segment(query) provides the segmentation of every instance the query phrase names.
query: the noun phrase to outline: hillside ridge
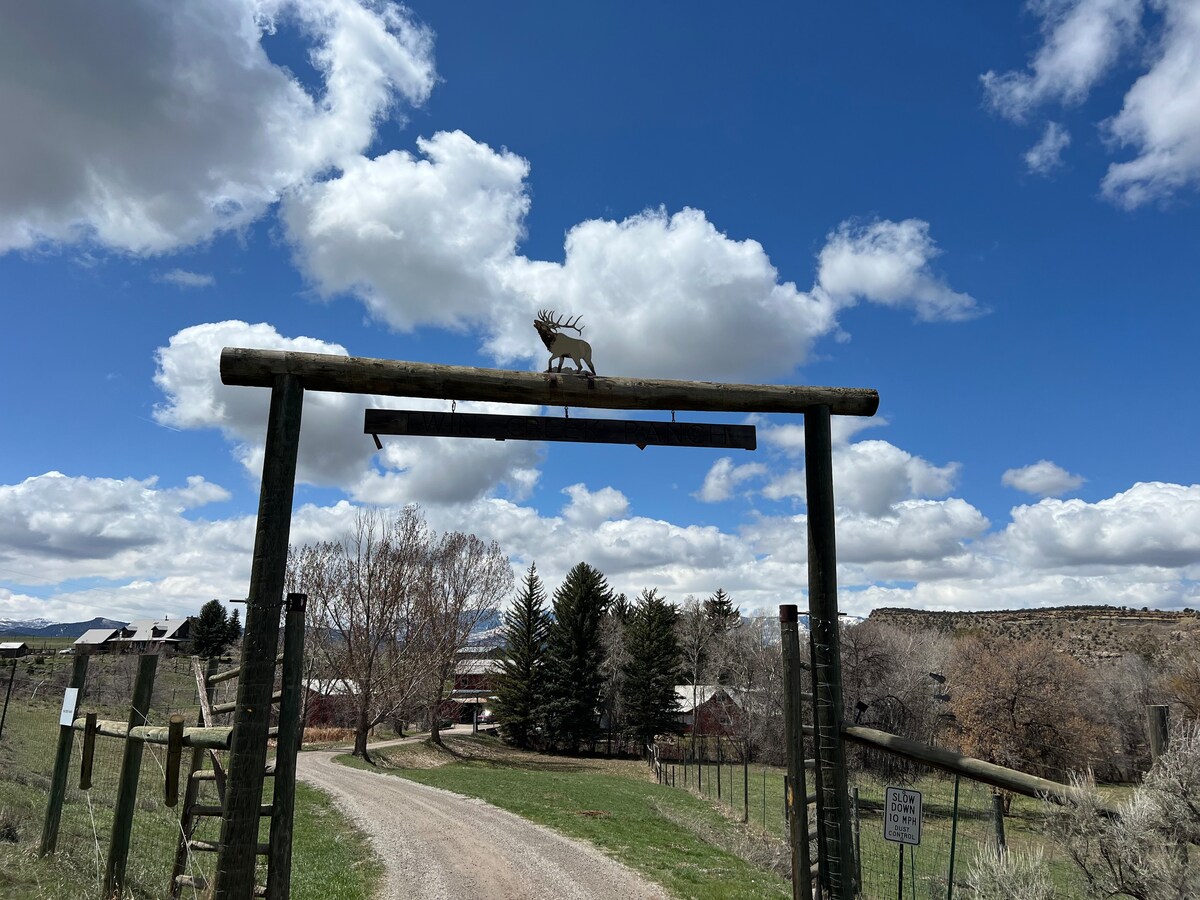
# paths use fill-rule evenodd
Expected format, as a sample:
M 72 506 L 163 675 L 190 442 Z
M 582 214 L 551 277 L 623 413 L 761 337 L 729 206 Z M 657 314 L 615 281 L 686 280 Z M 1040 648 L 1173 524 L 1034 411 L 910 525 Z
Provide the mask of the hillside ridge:
M 1135 609 L 1115 606 L 1093 605 L 980 611 L 936 611 L 883 606 L 872 611 L 867 621 L 886 624 L 908 631 L 929 630 L 954 636 L 976 632 L 1018 640 L 1045 638 L 1059 651 L 1068 653 L 1086 663 L 1095 663 L 1132 654 L 1150 658 L 1167 644 L 1200 638 L 1200 613 L 1192 609 L 1174 610 Z

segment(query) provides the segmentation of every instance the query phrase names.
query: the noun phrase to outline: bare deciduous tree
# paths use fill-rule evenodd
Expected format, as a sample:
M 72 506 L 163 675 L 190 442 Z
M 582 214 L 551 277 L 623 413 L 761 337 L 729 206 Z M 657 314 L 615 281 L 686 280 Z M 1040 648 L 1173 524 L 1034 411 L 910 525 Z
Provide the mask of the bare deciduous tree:
M 420 687 L 424 660 L 419 656 L 424 628 L 416 590 L 432 544 L 432 536 L 418 508 L 410 507 L 392 519 L 378 509 L 360 509 L 351 532 L 339 540 L 294 547 L 289 551 L 288 590 L 307 593 L 307 644 L 324 677 L 338 680 L 353 698 L 355 711 L 355 755 L 367 758 L 367 737 L 370 730 L 410 702 Z
M 440 707 L 453 685 L 457 656 L 467 645 L 470 635 L 485 615 L 496 611 L 502 599 L 513 591 L 514 579 L 509 561 L 496 542 L 486 544 L 475 535 L 448 531 L 431 544 L 419 581 L 417 616 L 422 625 L 421 643 L 425 669 L 428 675 L 424 682 L 431 713 L 431 741 L 440 744 Z
M 708 654 L 709 644 L 714 632 L 713 622 L 706 614 L 704 603 L 692 595 L 688 595 L 682 603 L 676 625 L 679 646 L 683 662 L 682 670 L 692 687 L 692 707 L 691 754 L 694 759 L 697 753 L 697 724 L 696 709 L 699 699 L 699 687 L 708 672 Z
M 1112 735 L 1102 713 L 1091 677 L 1079 662 L 1065 654 L 1056 652 L 1050 642 L 1039 638 L 1016 640 L 984 635 L 961 638 L 955 646 L 947 674 L 957 732 L 963 753 L 1061 781 L 1067 772 L 1089 768 L 1093 760 L 1107 756 Z

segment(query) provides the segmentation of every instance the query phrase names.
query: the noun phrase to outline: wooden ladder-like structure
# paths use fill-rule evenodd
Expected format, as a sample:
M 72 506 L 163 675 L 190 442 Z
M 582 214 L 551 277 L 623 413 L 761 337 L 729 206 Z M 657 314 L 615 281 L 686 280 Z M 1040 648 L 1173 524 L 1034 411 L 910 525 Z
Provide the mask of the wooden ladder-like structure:
M 801 658 L 797 606 L 780 606 L 782 652 L 784 666 L 785 728 L 788 768 L 785 804 L 792 850 L 793 898 L 833 898 L 856 895 L 839 893 L 847 888 L 853 893 L 861 879 L 856 834 L 847 847 L 842 842 L 836 826 L 840 799 L 839 786 L 833 784 L 821 759 L 828 748 L 830 721 L 838 721 L 819 705 L 828 702 L 828 688 L 820 683 L 819 668 L 824 661 L 810 630 L 807 662 Z M 812 691 L 802 691 L 802 671 L 811 675 Z M 805 738 L 810 742 L 814 756 L 806 756 Z
M 283 653 L 276 657 L 276 665 L 281 667 L 280 688 L 270 699 L 279 705 L 278 727 L 268 728 L 267 736 L 276 738 L 276 756 L 263 767 L 263 776 L 273 778 L 273 801 L 259 805 L 259 816 L 272 819 L 268 842 L 256 842 L 255 854 L 267 860 L 267 884 L 253 886 L 253 896 L 278 900 L 288 900 L 290 893 L 292 822 L 294 807 L 296 760 L 303 726 L 300 720 L 305 594 L 288 594 L 286 607 Z M 226 773 L 220 751 L 193 748 L 181 813 L 179 836 L 168 888 L 170 900 L 180 897 L 184 888 L 206 891 L 211 883 L 207 877 L 187 874 L 188 861 L 193 853 L 214 853 L 218 859 L 225 849 L 220 841 L 198 840 L 194 836 L 199 821 L 205 818 L 223 818 L 226 814 Z M 193 662 L 201 704 L 200 725 L 213 728 L 216 716 L 234 713 L 233 729 L 237 728 L 240 711 L 236 701 L 213 705 L 215 685 L 238 678 L 242 668 L 216 672 L 216 660 L 211 658 L 206 671 L 202 671 L 198 660 Z M 201 785 L 215 783 L 218 803 L 201 803 Z M 206 755 L 211 759 L 211 768 L 205 766 Z

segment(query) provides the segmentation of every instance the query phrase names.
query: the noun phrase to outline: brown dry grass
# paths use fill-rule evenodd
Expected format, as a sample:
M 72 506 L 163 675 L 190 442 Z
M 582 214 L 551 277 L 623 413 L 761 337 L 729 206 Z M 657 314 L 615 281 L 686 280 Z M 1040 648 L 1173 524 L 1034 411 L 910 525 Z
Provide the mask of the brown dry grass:
M 654 781 L 653 772 L 640 760 L 584 756 L 568 756 L 533 753 L 512 748 L 493 738 L 463 735 L 443 734 L 444 748 L 425 741 L 400 745 L 372 752 L 372 759 L 380 768 L 434 768 L 451 762 L 480 761 L 513 768 L 534 769 L 550 772 L 587 772 L 631 777 L 641 780 Z
M 305 745 L 318 744 L 353 743 L 355 733 L 353 729 L 321 726 L 305 727 L 302 742 Z

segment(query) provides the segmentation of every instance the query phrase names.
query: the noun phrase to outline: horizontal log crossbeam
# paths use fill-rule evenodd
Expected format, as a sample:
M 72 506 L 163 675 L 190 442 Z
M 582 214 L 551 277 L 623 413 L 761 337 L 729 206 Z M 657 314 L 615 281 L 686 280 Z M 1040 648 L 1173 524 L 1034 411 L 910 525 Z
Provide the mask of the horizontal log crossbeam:
M 440 436 L 493 439 L 498 441 L 515 440 L 590 443 L 632 444 L 642 449 L 649 445 L 755 450 L 756 446 L 756 426 L 715 423 L 662 422 L 658 421 L 503 415 L 366 409 L 363 433 L 375 435 Z
M 164 726 L 137 726 L 130 728 L 127 723 L 115 720 L 97 720 L 94 724 L 94 733 L 100 736 L 119 738 L 166 746 L 169 742 L 169 728 Z M 228 750 L 233 726 L 220 726 L 218 727 L 185 727 L 183 731 L 182 746 L 192 748 Z M 77 718 L 72 725 L 76 731 L 85 731 L 87 722 L 86 718 Z
M 294 375 L 305 390 L 464 401 L 483 401 L 558 407 L 762 413 L 800 413 L 825 405 L 833 415 L 874 416 L 880 398 L 876 390 L 856 388 L 739 384 L 576 375 L 572 373 L 537 373 L 288 351 L 225 347 L 221 355 L 221 378 L 225 385 L 272 387 L 276 375 Z

